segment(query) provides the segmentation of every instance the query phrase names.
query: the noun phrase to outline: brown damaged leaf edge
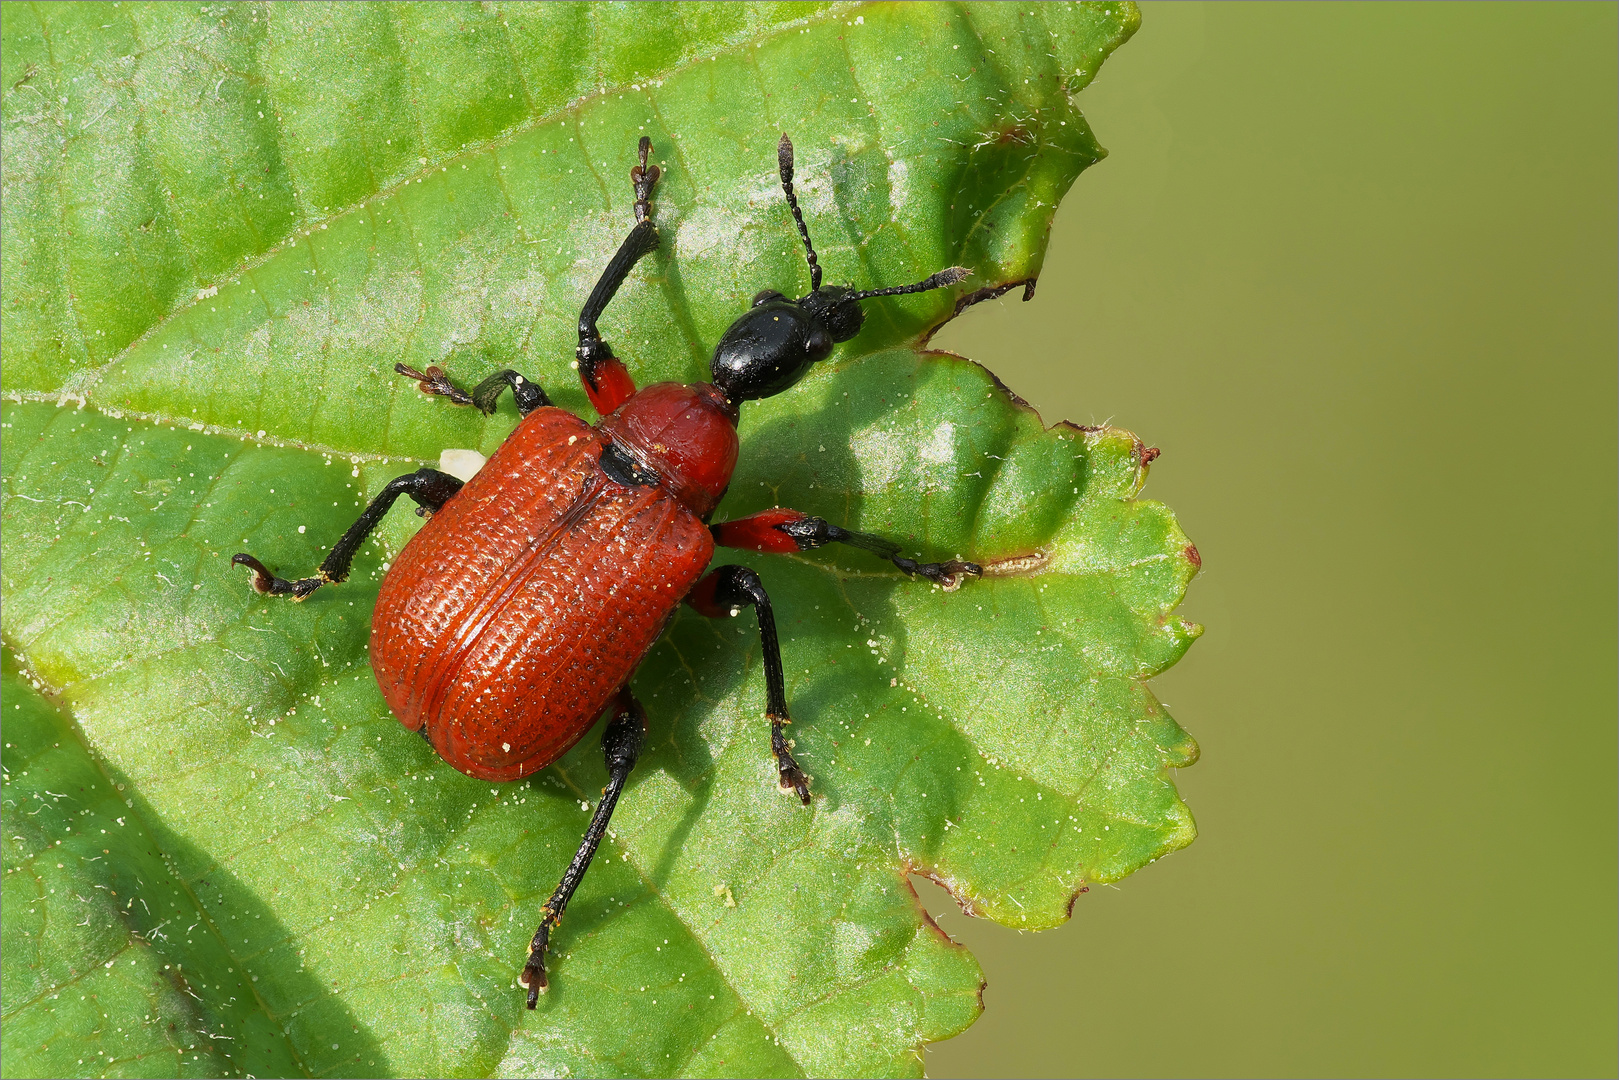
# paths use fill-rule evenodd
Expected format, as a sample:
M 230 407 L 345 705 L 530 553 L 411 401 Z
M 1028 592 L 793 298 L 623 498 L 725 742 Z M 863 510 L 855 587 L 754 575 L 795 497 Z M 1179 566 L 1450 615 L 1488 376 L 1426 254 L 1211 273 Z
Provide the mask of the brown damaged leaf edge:
M 982 287 L 970 293 L 965 294 L 956 300 L 952 317 L 979 303 L 1000 297 L 1020 285 L 1025 289 L 1021 300 L 1027 302 L 1033 300 L 1038 280 L 1035 276 L 1025 279 L 1017 280 L 998 285 Z M 924 342 L 939 330 L 945 323 L 941 323 L 927 332 Z
M 909 877 L 913 874 L 934 882 L 947 892 L 964 913 L 972 917 L 979 917 L 968 902 L 956 894 L 940 877 L 924 868 L 915 866 L 908 859 L 902 860 L 900 881 L 908 892 L 920 921 L 930 931 L 947 947 L 963 955 L 972 956 L 967 947 L 954 939 L 943 929 L 926 909 Z M 975 1017 L 981 1015 L 985 1007 L 983 996 L 988 982 L 981 974 L 976 989 L 976 1006 Z M 1070 900 L 1070 910 L 1074 901 Z
M 1162 453 L 1159 448 L 1147 446 L 1143 440 L 1132 431 L 1107 425 L 1079 425 L 1067 420 L 1047 424 L 1037 409 L 1003 382 L 998 375 L 984 364 L 948 350 L 926 349 L 921 354 L 925 360 L 945 360 L 964 363 L 980 368 L 990 379 L 998 391 L 1018 409 L 1029 412 L 1038 420 L 1045 431 L 1064 430 L 1081 433 L 1093 434 L 1106 431 L 1129 436 L 1133 442 L 1132 455 L 1138 466 L 1137 487 L 1144 485 L 1150 466 Z M 1200 567 L 1201 561 L 1195 560 Z
M 1045 432 L 1065 430 L 1079 434 L 1113 433 L 1129 436 L 1132 441 L 1132 457 L 1137 463 L 1136 489 L 1144 486 L 1151 463 L 1162 454 L 1158 448 L 1148 446 L 1133 432 L 1107 425 L 1078 425 L 1064 419 L 1048 425 L 1038 410 L 1009 387 L 986 365 L 948 350 L 927 349 L 920 354 L 925 361 L 968 364 L 983 371 L 998 391 L 1018 409 L 1032 414 Z M 1051 560 L 1049 551 L 1037 549 L 1024 554 L 1006 556 L 980 562 L 984 578 L 1037 576 Z M 933 882 L 946 892 L 965 915 L 975 918 L 985 917 L 955 881 L 902 852 L 901 861 L 907 875 L 915 874 Z M 1066 919 L 1071 919 L 1077 899 L 1091 890 L 1082 877 L 1069 887 L 1071 892 L 1066 901 Z M 1180 554 L 1194 567 L 1194 576 L 1202 570 L 1202 558 L 1195 544 L 1188 543 Z M 983 300 L 1003 294 L 1021 282 L 977 290 Z M 921 905 L 919 896 L 916 901 L 922 918 L 954 944 Z M 928 338 L 969 304 L 958 303 L 955 313 L 928 333 Z M 1200 755 L 1195 749 L 1190 759 L 1174 767 L 1185 768 L 1195 764 Z M 1032 293 L 1032 279 L 1027 283 Z

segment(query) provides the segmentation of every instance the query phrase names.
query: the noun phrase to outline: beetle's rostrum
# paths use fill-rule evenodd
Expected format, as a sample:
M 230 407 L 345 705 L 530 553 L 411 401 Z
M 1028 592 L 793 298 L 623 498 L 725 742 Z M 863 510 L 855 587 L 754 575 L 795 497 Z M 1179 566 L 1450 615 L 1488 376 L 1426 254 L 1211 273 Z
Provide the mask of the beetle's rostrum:
M 737 427 L 742 403 L 782 393 L 862 328 L 864 300 L 952 286 L 969 274 L 955 266 L 910 285 L 864 291 L 822 284 L 822 272 L 793 190 L 793 146 L 784 134 L 777 149 L 782 189 L 805 248 L 812 286 L 798 301 L 768 289 L 727 329 L 714 350 L 711 383 L 657 383 L 639 390 L 596 324 L 638 260 L 659 247 L 651 194 L 660 174 L 643 136 L 631 174 L 636 222 L 580 310 L 576 356 L 581 383 L 602 419 L 594 425 L 552 406 L 540 385 L 509 369 L 494 373 L 467 393 L 436 366 L 423 371 L 395 364 L 425 392 L 493 414 L 500 394 L 510 388 L 523 421 L 468 481 L 425 467 L 389 482 L 338 542 L 313 576 L 291 581 L 277 577 L 252 555 L 236 554 L 257 593 L 304 600 L 324 585 L 345 581 L 356 552 L 400 495 L 408 495 L 429 519 L 393 562 L 381 585 L 373 617 L 369 656 L 380 688 L 395 716 L 463 774 L 491 781 L 515 780 L 553 763 L 607 713 L 603 742 L 609 780 L 581 844 L 546 906 L 521 976 L 530 1009 L 547 986 L 545 959 L 550 937 L 591 862 L 641 748 L 647 716 L 628 685 L 637 667 L 682 601 L 709 617 L 728 617 L 752 606 L 760 631 L 771 742 L 780 787 L 809 805 L 811 779 L 796 762 L 783 729 L 790 721 L 772 602 L 757 571 L 737 564 L 708 569 L 715 545 L 783 554 L 840 542 L 877 554 L 902 571 L 953 589 L 983 568 L 972 562 L 925 563 L 902 556 L 899 543 L 847 530 L 797 510 L 778 508 L 720 524 L 706 524 L 730 482 L 739 454 Z

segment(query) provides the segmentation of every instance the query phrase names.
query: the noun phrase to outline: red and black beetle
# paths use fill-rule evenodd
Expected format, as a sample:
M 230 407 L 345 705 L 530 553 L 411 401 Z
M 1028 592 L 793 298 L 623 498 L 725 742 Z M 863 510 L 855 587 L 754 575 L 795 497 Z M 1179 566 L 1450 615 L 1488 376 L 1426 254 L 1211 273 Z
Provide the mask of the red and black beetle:
M 841 541 L 877 554 L 903 570 L 947 585 L 983 571 L 973 562 L 921 563 L 901 556 L 898 544 L 783 507 L 713 526 L 706 524 L 730 481 L 738 453 L 737 424 L 741 402 L 781 394 L 862 327 L 864 299 L 948 287 L 969 271 L 951 267 L 913 285 L 866 291 L 821 284 L 822 273 L 792 189 L 793 147 L 784 134 L 777 149 L 782 188 L 806 249 L 812 291 L 798 301 L 764 290 L 723 335 L 713 354 L 711 383 L 659 383 L 640 390 L 596 328 L 598 319 L 638 260 L 660 244 L 649 199 L 660 169 L 647 163 L 651 140 L 639 140 L 639 163 L 631 169 L 637 223 L 610 261 L 578 317 L 577 369 L 591 403 L 604 418 L 594 426 L 550 404 L 542 388 L 511 369 L 495 373 L 467 394 L 437 370 L 395 369 L 420 382 L 422 390 L 489 413 L 508 386 L 524 419 L 468 482 L 428 467 L 391 481 L 340 539 L 313 577 L 290 581 L 276 577 L 250 554 L 236 554 L 231 562 L 249 568 L 256 592 L 304 599 L 324 584 L 344 581 L 356 551 L 400 495 L 409 495 L 430 517 L 386 573 L 375 608 L 370 645 L 371 666 L 392 712 L 458 771 L 492 782 L 519 779 L 556 761 L 609 709 L 603 745 L 610 778 L 580 847 L 546 906 L 521 977 L 531 1009 L 548 984 L 544 960 L 549 936 L 588 867 L 640 750 L 646 715 L 628 687 L 630 678 L 682 600 L 711 618 L 754 607 L 761 636 L 772 744 L 782 788 L 810 802 L 809 781 L 791 754 L 782 726 L 789 722 L 781 658 L 769 596 L 752 568 L 727 564 L 705 573 L 716 545 L 783 553 Z

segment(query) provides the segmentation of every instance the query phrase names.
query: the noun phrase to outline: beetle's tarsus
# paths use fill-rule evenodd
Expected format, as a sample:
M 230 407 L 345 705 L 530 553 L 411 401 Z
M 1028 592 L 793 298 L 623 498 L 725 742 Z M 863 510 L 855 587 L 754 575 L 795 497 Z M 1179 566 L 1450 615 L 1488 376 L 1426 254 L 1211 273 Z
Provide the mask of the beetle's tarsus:
M 250 586 L 256 594 L 278 596 L 289 595 L 296 601 L 301 601 L 330 580 L 324 573 L 319 576 L 292 580 L 283 579 L 274 575 L 257 559 L 247 553 L 238 553 L 231 558 L 232 565 L 244 566 L 250 571 Z
M 545 959 L 550 931 L 557 921 L 549 908 L 545 908 L 541 925 L 532 940 L 528 959 L 518 979 L 519 984 L 526 990 L 526 1007 L 531 1010 L 536 1008 L 539 995 L 547 993 L 549 988 Z
M 652 213 L 651 193 L 661 175 L 661 171 L 657 165 L 648 165 L 648 159 L 651 148 L 651 141 L 649 137 L 643 136 L 638 143 L 638 164 L 630 169 L 630 175 L 635 195 L 634 213 L 637 223 L 648 220 Z
M 892 564 L 905 573 L 923 577 L 939 585 L 946 591 L 956 591 L 967 577 L 981 577 L 983 573 L 982 565 L 959 560 L 952 560 L 942 563 L 922 563 L 896 555 L 891 557 Z
M 783 728 L 790 720 L 772 717 L 772 749 L 778 763 L 779 785 L 782 791 L 795 793 L 804 805 L 808 805 L 811 800 L 809 787 L 810 779 L 801 769 L 789 750 L 789 741 L 784 737 Z
M 396 372 L 417 381 L 422 392 L 431 396 L 444 396 L 456 405 L 475 405 L 474 399 L 463 390 L 451 383 L 444 371 L 436 366 L 429 366 L 425 372 L 419 371 L 403 363 L 396 363 L 395 368 Z

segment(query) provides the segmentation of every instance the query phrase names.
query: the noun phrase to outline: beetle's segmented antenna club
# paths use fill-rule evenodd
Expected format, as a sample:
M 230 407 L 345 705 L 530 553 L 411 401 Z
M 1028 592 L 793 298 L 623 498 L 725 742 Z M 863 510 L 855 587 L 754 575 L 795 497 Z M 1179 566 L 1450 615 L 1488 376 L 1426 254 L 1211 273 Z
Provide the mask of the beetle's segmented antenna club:
M 778 145 L 778 161 L 781 184 L 788 204 L 803 241 L 811 276 L 811 292 L 817 291 L 821 286 L 822 272 L 793 189 L 794 163 L 794 148 L 788 136 L 783 134 Z
M 916 293 L 953 285 L 969 276 L 972 271 L 968 268 L 957 266 L 934 273 L 924 280 L 911 285 L 893 287 L 857 292 L 846 299 L 857 301 L 875 297 Z

